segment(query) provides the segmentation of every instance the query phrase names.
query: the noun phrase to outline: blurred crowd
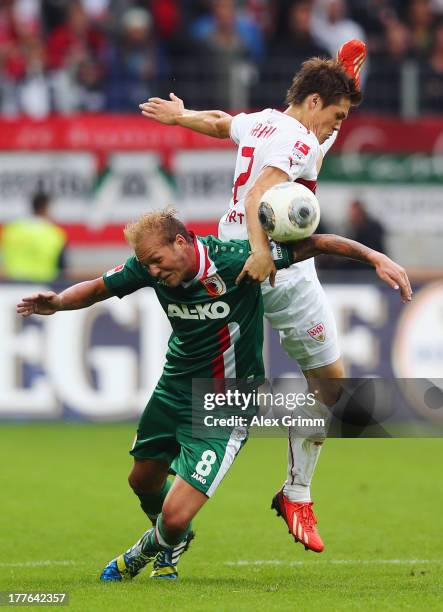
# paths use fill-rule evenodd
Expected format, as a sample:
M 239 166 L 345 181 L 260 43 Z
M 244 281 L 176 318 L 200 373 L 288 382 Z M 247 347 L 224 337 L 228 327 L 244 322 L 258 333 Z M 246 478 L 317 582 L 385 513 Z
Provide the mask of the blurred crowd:
M 364 76 L 364 110 L 397 114 L 403 112 L 405 96 L 413 96 L 419 113 L 438 113 L 442 111 L 443 88 L 443 0 L 75 0 L 0 0 L 0 115 L 13 117 L 22 113 L 39 119 L 51 113 L 98 112 L 138 112 L 138 103 L 153 95 L 166 96 L 171 90 L 183 98 L 189 107 L 248 108 L 281 105 L 293 75 L 304 59 L 313 55 L 334 56 L 343 42 L 351 38 L 362 38 L 368 45 L 369 59 Z

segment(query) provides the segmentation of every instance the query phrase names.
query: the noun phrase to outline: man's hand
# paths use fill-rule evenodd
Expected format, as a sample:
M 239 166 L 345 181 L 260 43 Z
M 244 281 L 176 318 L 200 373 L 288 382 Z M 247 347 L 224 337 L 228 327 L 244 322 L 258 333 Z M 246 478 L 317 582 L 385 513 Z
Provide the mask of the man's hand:
M 184 114 L 185 110 L 183 100 L 177 97 L 174 93 L 169 93 L 170 101 L 157 97 L 149 98 L 148 101 L 139 105 L 142 115 L 166 125 L 177 125 L 178 118 Z
M 380 279 L 382 280 L 395 290 L 400 290 L 402 302 L 404 303 L 412 299 L 412 291 L 409 279 L 406 272 L 403 267 L 400 266 L 384 254 L 374 251 L 374 253 L 371 257 L 372 262 Z
M 51 315 L 61 309 L 61 301 L 58 295 L 55 292 L 49 291 L 45 292 L 39 293 L 23 298 L 16 308 L 17 313 L 25 317 L 27 317 L 33 314 L 47 315 Z
M 242 270 L 236 279 L 236 284 L 238 284 L 246 277 L 255 282 L 263 282 L 269 275 L 269 280 L 272 287 L 274 287 L 275 283 L 276 269 L 270 249 L 269 251 L 253 252 L 248 258 Z

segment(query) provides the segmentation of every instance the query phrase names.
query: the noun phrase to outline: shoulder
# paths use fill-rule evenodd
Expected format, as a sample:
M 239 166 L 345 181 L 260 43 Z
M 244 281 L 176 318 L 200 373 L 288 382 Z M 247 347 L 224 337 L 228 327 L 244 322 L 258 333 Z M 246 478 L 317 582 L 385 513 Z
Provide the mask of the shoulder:
M 106 281 L 111 278 L 110 283 L 121 279 L 136 279 L 142 280 L 148 283 L 152 280 L 152 278 L 144 266 L 139 262 L 135 256 L 131 256 L 123 263 L 106 272 L 103 276 Z
M 245 132 L 257 122 L 265 120 L 271 111 L 271 109 L 263 109 L 265 110 L 253 113 L 246 113 L 242 112 L 232 117 L 230 128 L 230 134 L 232 139 L 237 142 L 239 138 L 243 136 Z
M 295 134 L 296 137 L 293 143 L 293 153 L 299 158 L 303 157 L 307 158 L 312 156 L 316 159 L 318 155 L 320 148 L 319 142 L 316 136 L 311 132 L 304 132 L 304 134 L 301 130 L 298 134 Z
M 125 264 L 121 264 L 110 270 L 104 273 L 102 277 L 106 286 L 110 293 L 121 298 L 143 287 L 149 286 L 153 286 L 154 282 L 153 278 L 134 256 L 126 260 Z
M 295 119 L 285 114 L 278 111 L 272 111 L 278 115 L 278 122 L 281 123 L 282 129 L 279 129 L 276 133 L 274 139 L 283 144 L 290 145 L 294 147 L 300 143 L 304 143 L 306 152 L 310 152 L 319 148 L 318 140 L 314 133 L 309 130 Z
M 208 236 L 201 239 L 207 250 L 209 261 L 209 266 L 208 273 L 210 276 L 212 265 L 214 272 L 222 273 L 243 267 L 244 263 L 249 255 L 250 248 L 248 240 L 235 240 L 223 241 L 213 236 Z
M 199 237 L 199 240 L 206 246 L 210 257 L 218 258 L 226 256 L 226 254 L 231 253 L 234 257 L 238 254 L 243 254 L 244 252 L 249 250 L 249 242 L 245 240 L 236 239 L 224 241 L 212 235 L 203 237 Z

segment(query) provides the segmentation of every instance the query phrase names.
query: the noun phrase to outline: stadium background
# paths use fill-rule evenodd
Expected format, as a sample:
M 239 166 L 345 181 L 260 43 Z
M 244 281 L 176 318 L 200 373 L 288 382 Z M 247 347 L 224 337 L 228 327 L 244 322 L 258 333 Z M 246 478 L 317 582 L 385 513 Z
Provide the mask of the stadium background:
M 183 219 L 199 233 L 215 233 L 219 216 L 225 211 L 231 188 L 236 148 L 229 142 L 215 140 L 174 127 L 158 126 L 139 116 L 137 104 L 148 97 L 176 92 L 190 108 L 220 108 L 233 112 L 281 105 L 291 77 L 303 60 L 312 55 L 334 55 L 344 39 L 364 38 L 370 53 L 363 77 L 364 102 L 347 120 L 321 171 L 318 193 L 325 229 L 351 236 L 349 204 L 357 198 L 384 227 L 387 253 L 407 268 L 416 293 L 412 305 L 402 306 L 397 295 L 378 283 L 372 271 L 339 268 L 333 260 L 319 265 L 321 278 L 336 314 L 344 358 L 351 376 L 443 377 L 443 268 L 441 250 L 443 223 L 443 3 L 439 0 L 280 1 L 90 0 L 71 2 L 60 0 L 4 0 L 0 6 L 0 224 L 29 215 L 29 199 L 40 188 L 52 196 L 51 215 L 68 232 L 68 266 L 54 287 L 61 288 L 77 280 L 92 278 L 123 261 L 129 252 L 122 238 L 122 226 L 146 210 L 174 203 Z M 120 421 L 137 417 L 162 368 L 169 326 L 149 288 L 121 301 L 111 300 L 87 310 L 21 322 L 14 313 L 17 300 L 38 288 L 34 284 L 14 283 L 4 275 L 0 284 L 0 408 L 3 467 L 15 456 L 14 469 L 2 472 L 4 490 L 15 491 L 16 483 L 34 479 L 44 486 L 46 470 L 54 470 L 64 443 L 72 450 L 83 435 L 104 454 L 120 448 L 107 470 L 124 480 L 125 450 L 133 427 L 122 424 L 121 430 L 91 425 L 87 433 L 70 421 Z M 293 365 L 282 355 L 276 336 L 266 330 L 265 359 L 269 376 L 293 375 Z M 381 470 L 394 459 L 390 448 L 366 454 L 348 447 L 350 463 L 355 456 L 362 473 Z M 431 453 L 435 463 L 441 460 L 441 447 L 409 441 L 403 456 Z M 431 469 L 422 484 L 421 523 L 431 521 Z M 267 461 L 263 478 L 276 451 L 276 441 L 254 441 L 251 452 Z M 0 532 L 5 550 L 15 551 L 0 562 L 22 561 L 21 547 L 9 542 L 8 527 Z M 316 486 L 323 508 L 330 502 L 327 473 L 320 470 Z M 278 445 L 279 460 L 266 499 L 284 475 L 284 445 Z M 235 496 L 233 480 L 219 496 L 224 510 Z M 124 484 L 117 489 L 131 515 L 137 511 Z M 17 532 L 34 533 L 30 515 L 17 523 Z M 42 535 L 31 558 L 49 558 Z M 29 462 L 41 456 L 40 479 L 29 475 Z M 340 466 L 340 449 L 331 443 L 330 465 Z M 408 487 L 393 471 L 384 486 Z M 5 505 L 6 514 L 13 525 L 18 507 Z M 12 576 L 24 578 L 20 569 L 6 571 L 6 589 Z M 24 438 L 28 449 L 17 459 L 16 448 Z M 51 421 L 52 425 L 32 425 L 29 420 Z M 349 483 L 361 477 L 348 468 Z M 284 539 L 287 560 L 295 554 Z M 263 514 L 261 526 L 267 530 L 269 521 Z M 87 451 L 91 463 L 102 460 Z M 402 550 L 406 558 L 421 553 Z M 424 530 L 431 551 L 431 534 Z M 126 533 L 120 546 L 128 544 Z
M 353 199 L 360 199 L 370 214 L 384 226 L 387 253 L 407 267 L 416 289 L 415 304 L 407 309 L 366 270 L 336 269 L 337 262 L 320 263 L 322 279 L 336 312 L 343 352 L 351 376 L 439 377 L 443 371 L 441 259 L 443 151 L 443 119 L 438 115 L 443 89 L 443 32 L 439 2 L 350 2 L 347 8 L 343 2 L 172 2 L 34 2 L 4 2 L 0 14 L 1 87 L 0 106 L 0 224 L 28 215 L 30 196 L 41 188 L 52 195 L 51 215 L 68 233 L 66 280 L 91 278 L 120 263 L 129 253 L 120 231 L 126 222 L 150 209 L 174 203 L 184 220 L 199 233 L 216 233 L 217 223 L 228 202 L 236 152 L 233 144 L 142 119 L 136 104 L 154 94 L 166 95 L 173 90 L 193 108 L 253 109 L 264 103 L 281 108 L 286 88 L 300 61 L 313 54 L 333 55 L 343 38 L 364 37 L 370 56 L 363 76 L 365 100 L 344 124 L 336 143 L 325 160 L 318 187 L 324 228 L 351 236 L 349 208 Z M 0 287 L 4 342 L 0 386 L 0 414 L 57 417 L 61 405 L 79 417 L 133 416 L 140 410 L 160 371 L 169 326 L 148 290 L 118 304 L 111 301 L 84 313 L 75 312 L 48 320 L 17 322 L 11 308 L 28 288 L 7 284 Z M 268 330 L 265 356 L 270 377 L 293 372 L 293 365 L 281 355 L 277 340 Z

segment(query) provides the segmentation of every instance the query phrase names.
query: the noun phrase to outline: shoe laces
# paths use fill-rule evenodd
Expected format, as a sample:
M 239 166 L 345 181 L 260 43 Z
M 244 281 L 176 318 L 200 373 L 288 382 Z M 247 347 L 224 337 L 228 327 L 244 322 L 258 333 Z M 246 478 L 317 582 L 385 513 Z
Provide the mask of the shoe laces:
M 148 563 L 152 561 L 156 553 L 152 554 L 147 554 L 143 552 L 143 544 L 146 534 L 144 534 L 140 540 L 135 544 L 124 554 L 126 567 L 129 573 L 133 576 L 139 573 Z
M 299 512 L 302 518 L 302 520 L 306 530 L 313 530 L 317 522 L 314 513 L 312 509 L 312 502 L 307 502 L 301 506 Z
M 159 552 L 155 558 L 153 565 L 154 569 L 167 565 L 173 566 L 172 559 L 172 557 L 171 550 L 163 550 Z
M 194 532 L 190 531 L 186 537 L 185 541 L 185 545 L 183 547 L 183 541 L 171 549 L 166 549 L 159 552 L 155 558 L 154 563 L 154 569 L 161 566 L 170 565 L 177 565 L 180 558 L 183 553 L 187 551 L 189 547 L 191 542 L 195 538 Z M 176 549 L 181 549 L 176 559 L 174 564 L 173 559 L 175 555 Z

